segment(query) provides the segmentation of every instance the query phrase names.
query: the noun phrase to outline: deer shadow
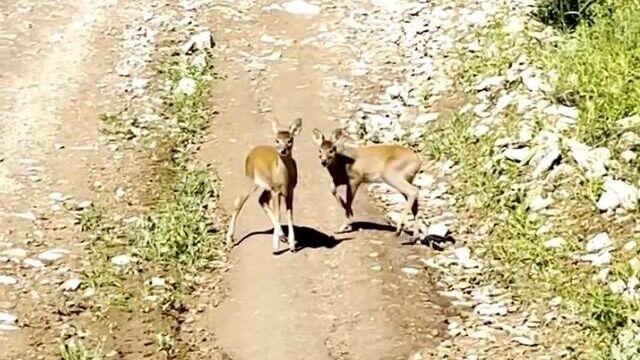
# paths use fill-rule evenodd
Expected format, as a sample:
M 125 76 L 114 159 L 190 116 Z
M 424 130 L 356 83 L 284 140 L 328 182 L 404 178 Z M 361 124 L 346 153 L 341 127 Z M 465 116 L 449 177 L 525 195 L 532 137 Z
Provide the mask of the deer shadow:
M 298 252 L 307 248 L 313 249 L 322 248 L 331 249 L 335 247 L 343 241 L 351 239 L 350 238 L 342 239 L 336 239 L 336 238 L 311 227 L 294 225 L 294 228 L 296 240 L 296 247 L 295 251 Z M 233 247 L 237 246 L 250 237 L 256 235 L 271 235 L 273 232 L 273 228 L 260 231 L 254 231 L 243 236 Z M 281 254 L 289 250 L 288 248 L 276 252 L 276 255 Z M 282 226 L 285 233 L 287 233 L 286 226 Z

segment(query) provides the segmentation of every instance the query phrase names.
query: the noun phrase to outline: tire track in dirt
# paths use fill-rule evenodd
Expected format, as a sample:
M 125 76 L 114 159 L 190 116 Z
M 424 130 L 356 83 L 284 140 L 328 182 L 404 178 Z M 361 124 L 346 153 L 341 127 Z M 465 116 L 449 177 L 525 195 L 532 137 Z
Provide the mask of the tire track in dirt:
M 223 181 L 222 202 L 231 210 L 234 197 L 242 190 L 244 156 L 253 145 L 273 143 L 269 119 L 275 117 L 285 124 L 300 115 L 303 119 L 302 131 L 294 144 L 294 156 L 299 166 L 299 182 L 294 201 L 296 237 L 304 248 L 296 254 L 286 253 L 275 258 L 270 252 L 270 224 L 252 196 L 239 217 L 236 238 L 249 236 L 234 249 L 232 267 L 228 280 L 229 295 L 219 308 L 206 312 L 199 325 L 214 331 L 221 347 L 235 359 L 406 359 L 415 349 L 428 347 L 437 331 L 412 334 L 406 332 L 416 330 L 415 317 L 420 315 L 423 325 L 433 329 L 442 326 L 444 315 L 437 305 L 425 306 L 425 301 L 414 301 L 424 284 L 407 283 L 406 276 L 398 271 L 398 265 L 411 250 L 400 249 L 400 240 L 387 231 L 366 230 L 346 236 L 346 241 L 334 242 L 327 236 L 343 221 L 342 211 L 329 192 L 329 177 L 319 163 L 315 146 L 311 140 L 311 130 L 315 127 L 327 131 L 338 125 L 328 119 L 345 116 L 338 103 L 348 101 L 329 86 L 335 76 L 334 72 L 349 53 L 341 49 L 340 55 L 314 44 L 313 36 L 343 10 L 338 5 L 313 18 L 296 16 L 283 12 L 271 12 L 260 10 L 272 4 L 267 1 L 245 1 L 234 4 L 233 10 L 221 11 L 226 17 L 216 16 L 208 22 L 215 24 L 218 43 L 225 47 L 227 56 L 217 66 L 226 79 L 219 84 L 212 99 L 220 111 L 209 142 L 202 149 L 201 158 L 214 163 Z M 364 188 L 355 205 L 357 221 L 385 224 L 382 216 L 367 202 Z
M 0 332 L 0 359 L 54 358 L 58 347 L 58 337 L 62 329 L 68 298 L 57 287 L 66 280 L 79 277 L 78 270 L 82 262 L 85 249 L 74 229 L 75 216 L 63 208 L 90 198 L 90 187 L 97 173 L 108 168 L 111 159 L 108 150 L 98 145 L 98 115 L 113 106 L 109 85 L 116 59 L 114 29 L 119 27 L 122 14 L 134 6 L 135 2 L 66 0 L 36 1 L 22 0 L 2 7 L 3 21 L 0 25 L 2 55 L 0 59 L 0 156 L 4 161 L 0 161 L 0 228 L 0 273 L 17 278 L 14 286 L 0 286 L 0 312 L 16 315 L 18 329 Z M 52 248 L 67 250 L 71 253 L 55 261 L 39 261 L 38 255 Z M 17 217 L 15 213 L 33 216 L 34 220 Z

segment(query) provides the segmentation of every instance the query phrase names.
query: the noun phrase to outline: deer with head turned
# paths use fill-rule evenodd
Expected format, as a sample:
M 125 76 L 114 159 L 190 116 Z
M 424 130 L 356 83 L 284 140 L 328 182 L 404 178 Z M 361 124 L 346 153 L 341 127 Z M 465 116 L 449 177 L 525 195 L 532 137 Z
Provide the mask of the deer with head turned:
M 364 183 L 386 183 L 401 193 L 406 198 L 406 204 L 400 216 L 395 233 L 397 237 L 402 232 L 409 210 L 414 216 L 415 220 L 413 232 L 414 241 L 419 238 L 418 209 L 418 188 L 411 183 L 421 168 L 422 163 L 418 155 L 408 148 L 398 145 L 391 144 L 350 147 L 342 144 L 342 131 L 338 129 L 334 130 L 331 139 L 327 138 L 319 129 L 313 129 L 313 140 L 319 147 L 319 156 L 321 165 L 327 169 L 332 179 L 331 191 L 333 195 L 345 211 L 346 220 L 336 232 L 341 233 L 351 231 L 353 215 L 352 202 L 360 185 Z M 346 187 L 345 199 L 341 198 L 337 191 L 340 186 Z
M 272 120 L 272 129 L 275 136 L 275 146 L 262 145 L 254 147 L 248 154 L 245 160 L 245 174 L 249 181 L 248 189 L 237 198 L 234 204 L 235 208 L 229 223 L 226 239 L 228 248 L 233 247 L 233 236 L 237 218 L 248 197 L 256 191 L 260 191 L 258 202 L 273 225 L 273 237 L 272 242 L 274 255 L 279 251 L 279 241 L 285 242 L 288 240 L 289 250 L 293 252 L 296 245 L 293 224 L 293 202 L 294 190 L 297 183 L 297 165 L 292 156 L 292 150 L 295 136 L 301 131 L 302 118 L 296 118 L 290 124 L 288 128 L 282 128 L 277 121 Z M 286 238 L 280 224 L 281 199 L 285 202 L 288 226 L 288 233 Z

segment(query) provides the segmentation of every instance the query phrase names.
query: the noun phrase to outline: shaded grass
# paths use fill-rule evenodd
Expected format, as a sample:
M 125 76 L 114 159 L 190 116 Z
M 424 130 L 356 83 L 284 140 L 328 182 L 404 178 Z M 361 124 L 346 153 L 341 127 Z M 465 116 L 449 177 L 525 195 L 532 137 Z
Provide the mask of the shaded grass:
M 579 24 L 573 33 L 564 36 L 558 46 L 549 48 L 544 58 L 548 67 L 557 71 L 558 75 L 557 92 L 556 96 L 563 102 L 576 105 L 581 111 L 578 126 L 578 137 L 593 146 L 611 145 L 618 140 L 621 130 L 616 124 L 617 120 L 635 114 L 640 114 L 640 51 L 640 2 L 633 0 L 623 0 L 616 3 L 611 10 L 595 15 L 592 25 Z

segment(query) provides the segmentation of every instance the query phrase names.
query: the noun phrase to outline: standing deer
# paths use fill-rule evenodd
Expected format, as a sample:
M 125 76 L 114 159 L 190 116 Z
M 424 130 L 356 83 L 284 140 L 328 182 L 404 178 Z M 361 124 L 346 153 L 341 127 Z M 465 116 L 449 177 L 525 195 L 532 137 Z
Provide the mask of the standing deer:
M 327 169 L 333 181 L 331 191 L 333 195 L 345 211 L 346 220 L 337 231 L 337 233 L 352 231 L 351 225 L 353 216 L 352 202 L 360 185 L 364 183 L 377 183 L 384 182 L 399 191 L 406 199 L 406 205 L 401 213 L 395 233 L 397 237 L 401 233 L 409 211 L 411 211 L 415 218 L 413 233 L 414 240 L 419 239 L 418 208 L 418 188 L 412 185 L 412 181 L 420 170 L 422 163 L 418 155 L 408 148 L 397 145 L 377 145 L 354 147 L 341 146 L 339 151 L 336 145 L 342 137 L 342 131 L 338 129 L 334 130 L 332 139 L 327 139 L 319 129 L 313 129 L 313 140 L 319 147 L 319 156 L 322 166 Z M 337 188 L 342 185 L 346 186 L 346 198 L 344 201 L 337 192 Z
M 279 250 L 279 241 L 285 242 L 288 238 L 289 250 L 294 252 L 296 244 L 293 223 L 293 203 L 294 189 L 297 183 L 297 165 L 292 156 L 292 149 L 295 136 L 301 131 L 302 118 L 295 118 L 287 129 L 282 129 L 277 121 L 272 120 L 272 127 L 275 137 L 275 146 L 256 146 L 248 154 L 245 161 L 245 173 L 251 184 L 251 188 L 240 195 L 235 201 L 235 208 L 229 223 L 228 231 L 226 236 L 227 245 L 230 249 L 233 245 L 233 234 L 238 216 L 248 197 L 257 190 L 261 191 L 258 201 L 273 225 L 273 251 L 275 255 Z M 280 222 L 281 198 L 285 200 L 288 224 L 288 236 L 285 238 Z

